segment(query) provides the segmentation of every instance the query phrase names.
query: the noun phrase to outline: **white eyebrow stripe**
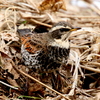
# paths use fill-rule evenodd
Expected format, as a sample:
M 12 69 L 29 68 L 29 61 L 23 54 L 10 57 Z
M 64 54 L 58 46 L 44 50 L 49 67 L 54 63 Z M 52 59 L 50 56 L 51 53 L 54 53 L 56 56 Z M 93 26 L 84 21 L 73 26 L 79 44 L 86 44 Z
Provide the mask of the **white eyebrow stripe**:
M 64 27 L 70 29 L 72 28 L 69 26 Z
M 65 28 L 64 26 L 55 26 L 57 27 L 53 27 L 50 31 L 50 32 L 54 31 L 58 29 Z

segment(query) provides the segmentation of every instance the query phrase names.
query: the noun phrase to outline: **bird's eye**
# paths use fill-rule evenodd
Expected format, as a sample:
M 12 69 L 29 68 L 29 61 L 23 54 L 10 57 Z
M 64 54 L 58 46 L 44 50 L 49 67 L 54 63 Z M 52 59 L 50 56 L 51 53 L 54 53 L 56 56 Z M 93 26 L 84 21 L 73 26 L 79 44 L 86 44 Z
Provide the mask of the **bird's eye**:
M 65 32 L 71 30 L 68 28 L 61 28 L 60 30 L 61 32 Z

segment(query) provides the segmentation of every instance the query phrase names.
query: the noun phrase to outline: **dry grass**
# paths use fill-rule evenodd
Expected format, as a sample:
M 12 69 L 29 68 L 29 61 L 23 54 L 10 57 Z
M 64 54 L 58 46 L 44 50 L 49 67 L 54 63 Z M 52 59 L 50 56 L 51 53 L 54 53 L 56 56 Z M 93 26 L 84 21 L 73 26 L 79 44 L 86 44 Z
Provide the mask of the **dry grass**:
M 60 99 L 61 100 L 65 100 L 65 98 L 69 100 L 75 99 L 76 100 L 99 100 L 100 98 L 100 43 L 100 9 L 95 6 L 92 1 L 85 0 L 83 1 L 87 4 L 87 8 L 83 8 L 76 6 L 72 5 L 68 2 L 71 0 L 58 0 L 54 2 L 53 0 L 13 0 L 13 2 L 10 0 L 4 0 L 6 1 L 1 0 L 0 3 L 0 99 L 4 100 L 8 100 L 12 98 L 16 100 L 17 100 L 19 96 L 23 95 L 28 95 L 36 97 L 46 98 L 42 100 L 56 100 Z M 20 50 L 20 46 L 19 37 L 17 33 L 17 29 L 25 29 L 23 28 L 33 29 L 38 25 L 42 25 L 51 28 L 53 23 L 61 21 L 61 20 L 68 21 L 74 26 L 82 27 L 82 29 L 76 32 L 73 32 L 70 37 L 71 49 L 70 56 L 68 60 L 68 64 L 63 68 L 60 69 L 60 73 L 64 76 L 65 76 L 65 79 L 61 79 L 65 82 L 60 85 L 62 85 L 66 84 L 66 86 L 63 86 L 61 91 L 62 93 L 56 91 L 50 88 L 51 86 L 50 80 L 46 78 L 42 79 L 43 83 L 39 82 L 37 84 L 37 80 L 41 81 L 38 75 L 31 72 L 31 74 L 28 73 L 26 66 L 22 65 L 18 65 L 21 59 Z M 53 97 L 47 96 L 43 96 L 47 94 L 55 96 Z M 47 90 L 43 88 L 46 86 Z M 30 86 L 25 86 L 28 84 Z M 36 92 L 38 91 L 39 93 Z M 25 96 L 23 97 L 26 98 Z

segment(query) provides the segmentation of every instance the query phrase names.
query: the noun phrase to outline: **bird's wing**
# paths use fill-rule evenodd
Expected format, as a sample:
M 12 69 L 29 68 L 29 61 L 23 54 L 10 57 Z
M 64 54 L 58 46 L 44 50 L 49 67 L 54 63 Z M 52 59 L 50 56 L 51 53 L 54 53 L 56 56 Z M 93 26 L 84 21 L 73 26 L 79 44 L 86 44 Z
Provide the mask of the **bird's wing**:
M 35 53 L 40 50 L 43 49 L 45 50 L 46 49 L 47 39 L 45 38 L 46 36 L 45 37 L 46 33 L 45 34 L 43 33 L 39 34 L 41 33 L 36 33 L 38 34 L 34 33 L 28 32 L 22 30 L 17 32 L 19 33 L 21 39 L 21 43 L 25 49 L 29 52 L 33 54 L 34 53 Z
M 43 33 L 39 34 L 33 34 L 31 37 L 32 42 L 33 42 L 43 47 L 45 47 L 47 45 L 48 41 L 48 33 Z

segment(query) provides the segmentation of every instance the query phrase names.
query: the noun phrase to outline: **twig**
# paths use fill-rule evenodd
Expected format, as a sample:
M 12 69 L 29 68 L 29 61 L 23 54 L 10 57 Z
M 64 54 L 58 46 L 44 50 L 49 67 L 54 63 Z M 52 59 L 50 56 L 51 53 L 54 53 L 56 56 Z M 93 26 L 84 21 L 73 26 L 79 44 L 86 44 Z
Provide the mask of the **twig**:
M 43 23 L 31 18 L 30 20 L 33 22 L 35 22 L 37 24 L 45 26 L 51 28 L 53 26 L 45 23 Z
M 80 66 L 80 67 L 91 71 L 98 73 L 100 73 L 100 70 L 98 69 L 93 68 L 81 65 Z
M 92 65 L 99 66 L 100 68 L 100 63 L 96 62 L 90 62 L 87 64 Z
M 86 93 L 84 90 L 77 87 L 76 87 L 79 92 L 89 97 L 93 97 L 91 95 Z
M 16 12 L 15 11 L 16 7 L 8 7 L 5 12 L 5 20 L 7 23 L 9 29 L 12 29 L 9 23 L 7 22 L 12 22 L 14 26 L 15 30 L 15 33 L 17 29 L 16 24 Z M 7 16 L 8 10 L 11 10 L 9 9 L 14 9 L 14 21 L 10 20 L 8 20 L 8 14 Z M 10 15 L 9 14 L 9 16 L 10 16 Z
M 0 81 L 0 83 L 13 89 L 19 90 L 18 89 L 18 88 L 10 85 L 2 81 Z
M 90 48 L 86 50 L 79 56 L 82 57 L 81 60 L 83 57 L 84 55 L 92 50 L 92 48 Z
M 66 17 L 71 18 L 84 18 L 88 19 L 87 18 L 92 19 L 96 18 L 94 19 L 100 19 L 100 17 L 98 16 L 80 16 L 72 15 L 74 16 L 68 15 L 66 15 Z M 59 16 L 62 17 L 64 16 Z

